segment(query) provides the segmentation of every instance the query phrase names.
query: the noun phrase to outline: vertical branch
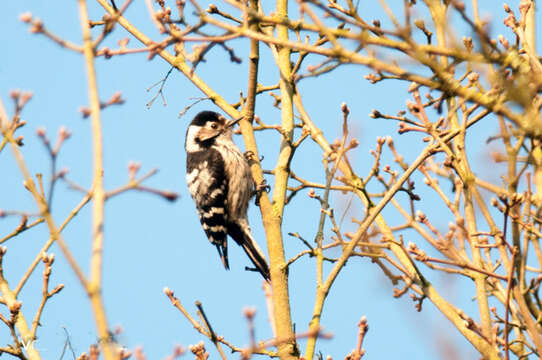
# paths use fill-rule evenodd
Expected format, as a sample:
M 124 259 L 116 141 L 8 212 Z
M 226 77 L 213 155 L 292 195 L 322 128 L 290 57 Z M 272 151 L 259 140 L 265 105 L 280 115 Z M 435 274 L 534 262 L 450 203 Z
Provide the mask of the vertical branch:
M 509 322 L 510 306 L 511 290 L 514 270 L 513 270 L 515 259 L 516 252 L 514 247 L 512 254 L 512 260 L 510 263 L 510 267 L 508 270 L 508 276 L 506 294 L 505 312 L 504 329 L 504 335 L 503 333 L 504 340 L 504 344 L 505 360 L 509 360 L 509 341 L 508 337 L 509 331 Z
M 447 22 L 446 21 L 446 5 L 441 3 L 439 0 L 425 0 L 432 17 L 436 30 L 437 39 L 439 46 L 446 47 L 446 37 L 445 39 Z M 440 63 L 445 67 L 448 63 L 448 58 L 445 56 L 440 56 Z
M 477 247 L 478 241 L 478 236 L 471 236 L 476 233 L 476 218 L 474 210 L 473 195 L 475 184 L 470 180 L 475 178 L 474 174 L 470 171 L 466 154 L 464 138 L 465 134 L 465 128 L 459 126 L 457 118 L 456 98 L 451 98 L 447 100 L 447 104 L 449 111 L 454 112 L 449 115 L 451 119 L 451 125 L 453 129 L 459 129 L 461 132 L 455 144 L 455 152 L 459 158 L 457 168 L 461 167 L 458 171 L 462 180 L 464 185 L 465 207 L 465 214 L 468 232 L 469 232 L 473 261 L 476 267 L 484 269 L 480 248 Z M 475 279 L 476 295 L 479 307 L 482 331 L 486 338 L 492 339 L 491 332 L 491 320 L 487 294 L 486 277 L 481 274 L 477 274 Z M 440 46 L 446 46 L 446 5 L 442 4 L 438 1 L 426 1 L 435 24 L 438 42 Z M 443 56 L 439 60 L 444 67 L 448 64 L 447 58 Z M 473 3 L 476 8 L 477 13 L 477 4 Z
M 536 2 L 532 0 L 528 11 L 527 12 L 525 22 L 525 37 L 523 46 L 530 54 L 536 54 L 536 22 L 535 20 Z M 534 160 L 534 180 L 536 189 L 535 198 L 539 207 L 542 202 L 542 147 L 539 140 L 534 140 L 535 145 L 532 151 L 532 155 Z M 532 112 L 537 112 L 537 109 L 533 109 Z
M 471 187 L 476 186 L 472 183 L 470 184 L 466 184 L 464 197 L 465 199 L 465 213 L 467 229 L 469 234 L 472 254 L 474 264 L 477 268 L 484 269 L 480 248 L 478 246 L 478 237 L 475 235 L 477 230 L 473 199 Z M 482 332 L 487 339 L 492 339 L 491 332 L 491 320 L 487 295 L 486 276 L 482 274 L 476 274 L 474 279 L 476 290 L 476 296 L 480 313 Z M 462 157 L 465 162 L 467 157 Z
M 244 112 L 244 120 L 247 120 L 252 123 L 254 117 L 256 93 L 258 75 L 259 59 L 259 41 L 255 39 L 251 39 L 250 42 L 249 65 L 249 74 L 247 90 L 247 97 Z M 258 31 L 258 24 L 249 15 L 248 22 L 249 28 L 253 31 Z M 258 4 L 259 0 L 250 0 L 249 9 L 253 12 L 258 12 Z
M 277 349 L 281 359 L 291 359 L 296 357 L 297 349 L 291 319 L 286 261 L 285 259 L 281 229 L 282 207 L 280 213 L 275 212 L 267 193 L 262 193 L 259 200 L 261 214 L 266 233 L 270 262 L 271 283 L 272 291 L 273 313 L 276 335 L 289 340 L 278 344 Z M 249 75 L 246 100 L 243 117 L 239 124 L 241 129 L 246 149 L 254 155 L 250 163 L 253 177 L 257 185 L 264 181 L 252 125 L 254 114 L 259 62 L 259 41 L 251 38 L 250 42 L 249 67 Z M 258 0 L 250 0 L 249 7 L 252 13 L 258 11 Z M 258 24 L 249 17 L 248 21 L 249 27 L 252 31 L 258 31 Z M 283 205 L 286 191 L 286 184 L 284 184 L 284 194 L 281 201 Z M 293 115 L 292 118 L 292 130 L 293 128 Z M 277 188 L 277 182 L 274 187 Z
M 338 164 L 342 159 L 338 156 L 333 171 L 329 170 L 327 160 L 324 160 L 324 165 L 326 176 L 326 186 L 323 198 L 321 202 L 321 213 L 315 241 L 317 245 L 316 250 L 316 296 L 312 318 L 309 324 L 309 333 L 311 333 L 307 340 L 306 350 L 305 355 L 308 360 L 312 359 L 315 350 L 316 342 L 318 335 L 318 330 L 320 326 L 320 320 L 323 309 L 325 299 L 329 290 L 323 287 L 323 263 L 324 259 L 322 243 L 326 216 L 326 212 L 329 207 L 329 203 L 328 203 L 331 184 Z
M 329 197 L 331 184 L 334 176 L 335 171 L 337 167 L 335 165 L 333 172 L 329 170 L 328 163 L 327 159 L 324 160 L 324 165 L 326 177 L 326 186 L 323 199 L 321 205 L 321 211 L 318 228 L 315 241 L 317 246 L 315 250 L 316 250 L 316 282 L 317 290 L 322 286 L 323 280 L 323 263 L 324 259 L 323 248 L 323 235 L 326 217 L 326 212 L 329 208 Z M 340 156 L 337 162 L 340 161 Z
M 535 19 L 536 9 L 536 0 L 531 0 L 531 4 L 529 9 L 526 15 L 526 19 L 525 38 L 526 42 L 525 46 L 527 46 L 532 54 L 536 54 L 536 23 Z
M 467 153 L 465 140 L 467 117 L 465 116 L 462 124 L 459 123 L 457 113 L 456 102 L 456 98 L 452 98 L 447 101 L 447 105 L 450 112 L 451 125 L 452 129 L 457 129 L 460 133 L 453 144 L 454 152 L 453 156 L 457 158 L 455 168 L 463 184 L 465 220 L 471 248 L 472 258 L 475 266 L 480 269 L 485 268 L 479 244 L 479 237 L 475 235 L 477 232 L 476 216 L 474 206 L 474 200 L 476 197 L 476 185 L 474 180 L 476 177 L 470 168 Z M 492 332 L 492 323 L 489 306 L 488 297 L 488 289 L 486 280 L 486 276 L 480 273 L 475 275 L 474 280 L 482 330 L 483 335 L 488 339 L 493 339 Z
M 335 154 L 334 164 L 331 170 L 329 168 L 329 162 L 327 158 L 323 160 L 326 177 L 324 196 L 321 201 L 321 212 L 317 232 L 315 239 L 316 245 L 316 295 L 312 318 L 309 324 L 309 331 L 312 335 L 308 337 L 306 348 L 306 355 L 307 359 L 312 359 L 314 354 L 316 343 L 318 330 L 320 326 L 320 321 L 324 303 L 331 286 L 331 284 L 324 286 L 323 273 L 323 264 L 324 260 L 323 247 L 323 235 L 326 217 L 328 216 L 329 202 L 329 198 L 332 182 L 335 176 L 336 172 L 339 168 L 340 164 L 347 164 L 345 144 L 347 139 L 348 132 L 347 121 L 349 110 L 344 102 L 341 107 L 343 114 L 343 137 L 339 148 Z M 299 109 L 299 104 L 296 98 L 296 105 Z M 326 285 L 328 283 L 326 278 Z
M 288 341 L 278 345 L 278 352 L 281 359 L 297 358 L 297 349 L 291 321 L 288 287 L 287 269 L 282 238 L 281 227 L 289 175 L 289 166 L 293 150 L 291 145 L 294 124 L 293 113 L 293 90 L 291 76 L 290 49 L 283 46 L 279 51 L 279 60 L 281 103 L 281 122 L 283 138 L 281 140 L 280 151 L 275 171 L 275 180 L 272 200 L 272 215 L 276 223 L 278 239 L 268 239 L 268 245 L 270 256 L 270 268 L 274 303 L 276 331 L 278 336 L 288 338 Z M 283 19 L 288 19 L 288 0 L 276 0 L 276 17 Z M 278 38 L 285 41 L 288 39 L 288 27 L 278 25 L 277 30 Z
M 93 230 L 92 251 L 90 275 L 87 291 L 89 295 L 95 318 L 98 333 L 102 346 L 104 355 L 106 359 L 111 360 L 115 358 L 114 352 L 109 338 L 109 334 L 106 316 L 102 296 L 102 266 L 103 244 L 103 230 L 105 195 L 103 184 L 103 159 L 102 136 L 100 112 L 100 102 L 98 92 L 94 60 L 94 50 L 89 25 L 89 21 L 86 2 L 85 0 L 79 0 L 79 12 L 84 44 L 84 53 L 88 79 L 89 95 L 91 114 L 91 121 L 93 145 L 94 165 L 93 194 Z
M 281 143 L 279 156 L 275 172 L 275 183 L 273 197 L 273 207 L 274 213 L 282 218 L 289 175 L 289 167 L 293 149 L 291 145 L 293 134 L 294 123 L 293 112 L 293 89 L 291 75 L 291 66 L 290 55 L 291 51 L 286 45 L 278 48 L 278 63 L 280 74 L 280 78 L 279 82 L 281 97 L 281 125 L 283 137 Z M 287 21 L 288 17 L 288 0 L 277 0 L 276 7 L 276 18 Z M 281 25 L 277 25 L 277 36 L 280 41 L 288 42 L 288 30 L 287 26 Z
M 91 286 L 101 284 L 102 272 L 101 262 L 103 247 L 103 224 L 105 196 L 103 185 L 103 153 L 100 106 L 94 62 L 94 50 L 90 30 L 88 24 L 88 16 L 85 0 L 79 0 L 80 13 L 84 42 L 84 52 L 88 79 L 89 91 L 89 97 L 91 113 L 91 120 L 94 162 L 93 195 L 93 251 L 91 265 Z

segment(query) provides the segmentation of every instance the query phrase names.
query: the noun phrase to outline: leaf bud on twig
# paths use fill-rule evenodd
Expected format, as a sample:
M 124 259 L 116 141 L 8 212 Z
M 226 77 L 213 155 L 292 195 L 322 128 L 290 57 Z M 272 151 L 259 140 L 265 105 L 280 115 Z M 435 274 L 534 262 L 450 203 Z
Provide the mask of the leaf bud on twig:
M 20 13 L 19 20 L 25 23 L 30 23 L 32 20 L 32 14 L 30 12 L 26 12 L 21 14 Z
M 343 114 L 347 116 L 350 112 L 350 111 L 346 103 L 344 102 L 342 102 L 341 105 L 341 110 L 343 113 Z

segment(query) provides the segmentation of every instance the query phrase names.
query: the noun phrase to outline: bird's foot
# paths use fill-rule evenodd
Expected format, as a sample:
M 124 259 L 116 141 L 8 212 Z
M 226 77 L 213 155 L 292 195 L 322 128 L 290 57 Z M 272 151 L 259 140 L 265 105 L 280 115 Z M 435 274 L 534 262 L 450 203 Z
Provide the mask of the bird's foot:
M 244 154 L 244 155 L 248 162 L 249 161 L 254 160 L 255 155 L 253 151 L 249 150 L 247 150 Z M 264 157 L 263 155 L 262 155 L 259 160 L 260 162 L 263 161 Z
M 256 186 L 255 193 L 256 197 L 255 198 L 255 202 L 256 206 L 259 206 L 259 201 L 260 197 L 264 191 L 267 192 L 268 192 L 272 189 L 271 188 L 269 184 L 268 185 L 266 179 L 263 179 L 261 183 L 257 185 Z

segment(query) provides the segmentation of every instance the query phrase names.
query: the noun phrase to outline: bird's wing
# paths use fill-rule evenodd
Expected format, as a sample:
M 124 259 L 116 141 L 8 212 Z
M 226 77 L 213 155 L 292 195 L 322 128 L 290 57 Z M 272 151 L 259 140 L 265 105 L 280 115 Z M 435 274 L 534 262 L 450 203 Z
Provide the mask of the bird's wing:
M 187 155 L 187 180 L 189 191 L 194 199 L 200 216 L 200 221 L 205 232 L 211 243 L 215 245 L 225 268 L 229 270 L 229 265 L 227 251 L 227 213 L 226 209 L 227 203 L 227 181 L 224 170 L 224 164 L 218 152 L 209 149 L 204 152 L 191 153 Z

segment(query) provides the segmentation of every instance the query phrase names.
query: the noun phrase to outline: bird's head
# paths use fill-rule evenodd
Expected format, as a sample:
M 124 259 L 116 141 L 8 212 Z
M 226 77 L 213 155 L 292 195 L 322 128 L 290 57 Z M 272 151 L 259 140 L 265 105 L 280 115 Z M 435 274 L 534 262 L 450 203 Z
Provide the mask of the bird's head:
M 185 145 L 187 152 L 200 151 L 211 146 L 216 142 L 217 138 L 223 138 L 231 140 L 233 125 L 239 121 L 239 119 L 231 121 L 229 121 L 223 116 L 215 112 L 209 111 L 204 111 L 197 114 L 190 124 L 187 131 Z

